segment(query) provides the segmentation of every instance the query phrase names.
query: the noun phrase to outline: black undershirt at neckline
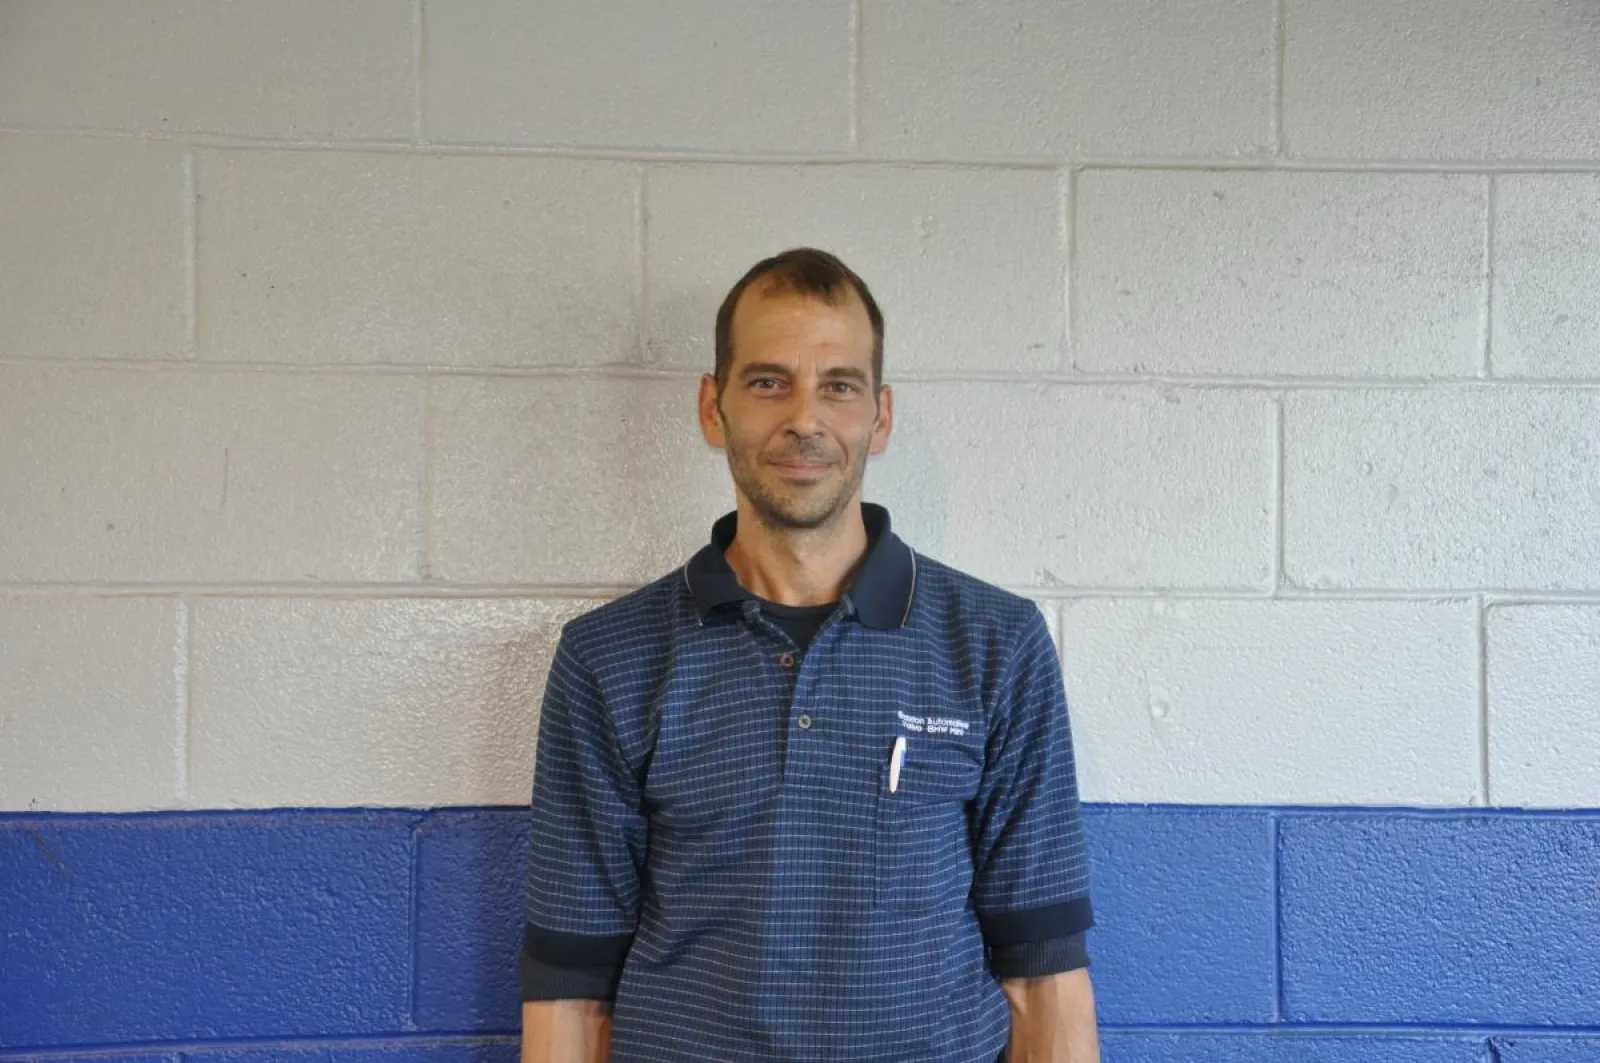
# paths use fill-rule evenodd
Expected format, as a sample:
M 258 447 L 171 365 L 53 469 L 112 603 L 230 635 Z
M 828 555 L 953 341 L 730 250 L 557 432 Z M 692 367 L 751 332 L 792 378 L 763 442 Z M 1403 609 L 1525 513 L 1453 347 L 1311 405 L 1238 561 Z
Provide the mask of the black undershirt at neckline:
M 790 606 L 757 598 L 762 612 L 789 636 L 800 649 L 805 650 L 837 606 L 838 602 L 809 606 Z

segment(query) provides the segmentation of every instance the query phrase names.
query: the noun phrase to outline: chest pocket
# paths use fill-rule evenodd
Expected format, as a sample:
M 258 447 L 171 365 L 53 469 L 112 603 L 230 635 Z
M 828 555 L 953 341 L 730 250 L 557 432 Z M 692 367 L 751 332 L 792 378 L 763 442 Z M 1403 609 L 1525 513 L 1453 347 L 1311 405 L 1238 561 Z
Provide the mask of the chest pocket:
M 933 908 L 952 901 L 961 903 L 970 889 L 973 872 L 967 814 L 967 803 L 976 796 L 982 773 L 984 752 L 981 734 L 966 738 L 943 736 L 909 735 L 896 791 L 890 794 L 887 762 L 880 775 L 877 799 L 875 901 L 876 908 Z

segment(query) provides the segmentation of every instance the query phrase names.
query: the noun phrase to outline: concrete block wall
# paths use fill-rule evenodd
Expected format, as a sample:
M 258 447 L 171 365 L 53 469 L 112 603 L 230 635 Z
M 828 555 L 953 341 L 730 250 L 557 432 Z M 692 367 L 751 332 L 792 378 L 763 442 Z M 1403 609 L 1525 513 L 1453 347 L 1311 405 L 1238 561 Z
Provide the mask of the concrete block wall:
M 801 242 L 835 249 L 865 275 L 884 305 L 900 423 L 867 486 L 917 548 L 1035 598 L 1059 636 L 1091 825 L 1100 925 L 1092 942 L 1112 1063 L 1394 1060 L 1547 1063 L 1600 1059 L 1600 116 L 1600 11 L 1588 0 L 1387 4 L 1372 0 L 840 0 L 244 2 L 14 0 L 0 5 L 0 1059 L 513 1059 L 516 893 L 542 677 L 562 621 L 682 563 L 732 499 L 724 466 L 693 429 L 693 396 L 720 295 L 755 258 Z

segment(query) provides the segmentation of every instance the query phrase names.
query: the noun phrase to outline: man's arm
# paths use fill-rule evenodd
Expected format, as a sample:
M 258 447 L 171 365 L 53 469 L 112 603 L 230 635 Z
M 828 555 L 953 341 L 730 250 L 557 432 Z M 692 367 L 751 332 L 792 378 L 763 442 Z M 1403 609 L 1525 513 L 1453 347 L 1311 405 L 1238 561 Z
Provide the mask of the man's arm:
M 522 1010 L 522 1063 L 609 1063 L 610 1053 L 611 1004 L 600 1000 L 574 999 L 524 1002 Z
M 544 693 L 535 765 L 523 941 L 517 956 L 523 1021 L 522 1054 L 523 1063 L 609 1063 L 613 1001 L 636 927 L 643 891 L 639 871 L 645 859 L 648 831 L 638 781 L 625 755 L 597 678 L 581 659 L 569 626 L 558 645 Z
M 1006 1063 L 1099 1063 L 1100 1058 L 1092 984 L 1087 969 L 1077 969 L 1043 977 L 1005 979 L 1000 983 L 1011 1005 L 1011 1030 Z
M 1088 868 L 1064 685 L 1054 643 L 1041 614 L 1032 609 L 1026 616 L 1013 654 L 998 677 L 990 714 L 984 777 L 972 809 L 975 873 L 973 893 L 990 969 L 1009 999 L 1012 1023 L 1008 1063 L 1098 1063 L 1097 1031 L 1084 934 L 1094 923 L 1088 891 Z

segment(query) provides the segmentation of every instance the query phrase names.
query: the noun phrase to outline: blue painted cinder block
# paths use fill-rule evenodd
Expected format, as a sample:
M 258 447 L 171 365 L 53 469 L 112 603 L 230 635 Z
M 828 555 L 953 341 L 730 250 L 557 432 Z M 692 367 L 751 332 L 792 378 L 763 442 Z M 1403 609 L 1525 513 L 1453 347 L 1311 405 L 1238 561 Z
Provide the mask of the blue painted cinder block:
M 1494 1046 L 1496 1063 L 1597 1063 L 1600 1059 L 1600 1037 L 1572 1038 L 1538 1036 L 1494 1037 L 1491 1042 Z
M 386 813 L 326 814 L 291 812 L 223 817 L 178 815 L 7 820 L 0 828 L 0 1047 L 69 1046 L 212 1038 L 403 1031 L 409 1003 L 410 817 Z
M 1484 1063 L 1485 1053 L 1483 1038 L 1457 1038 L 1366 1035 L 1326 1036 L 1300 1032 L 1182 1033 L 1110 1033 L 1102 1035 L 1103 1063 Z
M 420 1030 L 517 1030 L 521 1026 L 516 960 L 522 932 L 524 887 L 529 823 L 527 810 L 433 812 L 419 828 L 417 977 L 416 1022 Z
M 1287 1017 L 1292 1021 L 1600 1026 L 1600 817 L 1373 814 L 1353 816 L 1296 815 L 1282 822 L 1283 956 Z
M 1274 890 L 1271 817 L 1261 811 L 1159 807 L 1096 807 L 1086 808 L 1085 823 L 1090 855 L 1096 926 L 1088 935 L 1100 1019 L 1108 1023 L 1270 1022 L 1275 1007 Z
M 255 1063 L 278 1059 L 308 1063 L 515 1063 L 518 1014 L 514 960 L 520 931 L 527 825 L 525 809 L 460 809 L 428 813 L 325 811 L 0 817 L 0 1062 Z M 1367 1063 L 1600 1063 L 1600 815 L 1095 806 L 1086 810 L 1099 927 L 1090 935 L 1108 1063 Z M 1275 943 L 1282 943 L 1284 1016 L 1278 1017 Z
M 297 1046 L 293 1045 L 270 1046 L 242 1049 L 222 1049 L 183 1052 L 180 1063 L 296 1063 L 516 1063 L 520 1046 L 514 1038 L 443 1042 L 417 1041 L 382 1044 Z

